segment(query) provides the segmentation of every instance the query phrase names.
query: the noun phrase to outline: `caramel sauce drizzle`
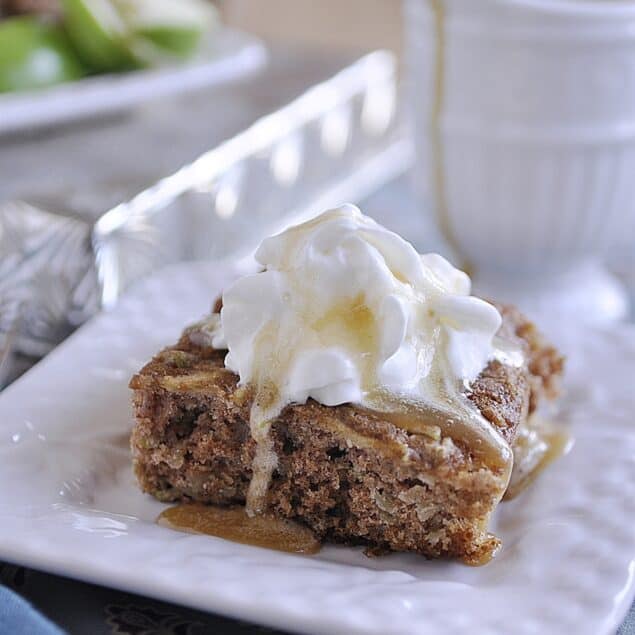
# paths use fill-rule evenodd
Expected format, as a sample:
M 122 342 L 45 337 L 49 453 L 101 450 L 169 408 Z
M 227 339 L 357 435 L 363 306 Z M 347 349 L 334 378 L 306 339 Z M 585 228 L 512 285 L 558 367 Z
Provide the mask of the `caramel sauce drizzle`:
M 277 387 L 283 384 L 283 379 L 291 361 L 288 353 L 277 348 L 271 349 L 277 342 L 276 331 L 277 325 L 269 324 L 262 329 L 255 344 L 256 355 L 263 360 L 256 382 L 255 398 L 250 413 L 250 431 L 256 443 L 256 453 L 252 463 L 252 476 L 246 497 L 246 509 L 248 516 L 263 513 L 266 508 L 266 497 L 270 481 L 277 464 L 277 459 L 270 433 L 271 424 L 276 419 L 287 404 Z M 373 344 L 376 337 L 376 326 L 374 316 L 365 304 L 363 297 L 359 296 L 345 301 L 332 308 L 314 322 L 314 327 L 330 345 L 337 344 L 351 344 L 360 351 L 373 350 Z M 368 354 L 363 374 L 369 377 L 372 367 L 372 356 Z
M 457 410 L 442 410 L 404 398 L 384 394 L 377 400 L 373 411 L 397 427 L 409 433 L 427 436 L 439 440 L 445 436 L 464 445 L 478 459 L 493 469 L 501 471 L 506 483 L 509 478 L 513 461 L 511 450 L 500 434 L 470 403 Z
M 562 425 L 545 419 L 534 413 L 519 430 L 516 438 L 512 446 L 514 454 L 514 466 L 509 484 L 503 500 L 511 500 L 528 488 L 549 465 L 559 458 L 567 454 L 573 444 L 573 439 Z
M 473 266 L 466 260 L 458 242 L 450 217 L 447 196 L 447 187 L 445 170 L 441 122 L 444 105 L 445 91 L 446 61 L 446 35 L 445 28 L 446 20 L 444 4 L 444 0 L 429 0 L 434 22 L 435 38 L 433 98 L 429 126 L 432 171 L 431 175 L 435 199 L 434 203 L 438 226 L 447 243 L 461 262 L 461 268 L 471 276 L 473 272 Z

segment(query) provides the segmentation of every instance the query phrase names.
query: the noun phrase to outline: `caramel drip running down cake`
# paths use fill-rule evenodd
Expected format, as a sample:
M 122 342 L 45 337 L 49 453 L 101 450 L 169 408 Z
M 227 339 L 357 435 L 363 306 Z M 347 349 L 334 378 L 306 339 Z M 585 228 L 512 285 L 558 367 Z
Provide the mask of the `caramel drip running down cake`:
M 411 551 L 430 557 L 457 557 L 470 564 L 488 561 L 500 544 L 488 530 L 489 517 L 512 483 L 517 490 L 552 453 L 553 429 L 531 425 L 531 416 L 541 401 L 555 398 L 563 363 L 561 356 L 516 309 L 471 296 L 469 277 L 436 254 L 420 255 L 409 243 L 365 216 L 355 207 L 347 204 L 265 240 L 255 254 L 263 271 L 238 279 L 227 288 L 209 316 L 185 330 L 178 343 L 160 352 L 131 381 L 136 422 L 132 435 L 134 469 L 142 489 L 159 499 L 227 507 L 244 506 L 244 517 L 296 523 L 322 541 L 365 546 L 368 552 Z

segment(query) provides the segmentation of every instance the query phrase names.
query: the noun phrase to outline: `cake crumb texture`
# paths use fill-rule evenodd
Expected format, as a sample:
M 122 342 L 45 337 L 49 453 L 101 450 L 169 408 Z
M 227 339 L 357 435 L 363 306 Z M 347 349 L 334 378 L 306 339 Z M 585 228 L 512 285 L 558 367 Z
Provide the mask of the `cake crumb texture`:
M 498 539 L 487 532 L 488 518 L 500 499 L 506 483 L 500 469 L 473 455 L 462 440 L 443 435 L 432 425 L 429 434 L 410 434 L 382 419 L 381 415 L 353 405 L 327 407 L 311 400 L 307 404 L 287 406 L 270 429 L 279 461 L 266 498 L 269 512 L 306 525 L 323 541 L 365 546 L 368 552 L 411 551 L 430 557 L 458 557 L 471 564 L 486 561 L 499 545 Z M 162 501 L 193 501 L 219 505 L 244 504 L 256 445 L 249 433 L 250 389 L 238 387 L 238 377 L 223 366 L 224 352 L 191 343 L 187 329 L 177 344 L 159 353 L 131 381 L 135 419 L 131 440 L 135 473 L 142 489 Z M 518 427 L 541 399 L 555 396 L 563 362 L 559 355 L 521 314 L 512 307 L 498 306 L 505 318 L 500 334 L 521 344 L 527 353 L 527 367 L 515 368 L 492 360 L 474 383 L 469 396 L 490 423 L 511 443 Z

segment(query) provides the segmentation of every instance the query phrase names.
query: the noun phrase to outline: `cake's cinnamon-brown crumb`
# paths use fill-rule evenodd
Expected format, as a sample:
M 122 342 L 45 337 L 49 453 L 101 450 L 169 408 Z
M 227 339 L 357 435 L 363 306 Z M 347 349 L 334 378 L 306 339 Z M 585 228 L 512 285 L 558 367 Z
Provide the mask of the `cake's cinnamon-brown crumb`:
M 495 304 L 503 317 L 503 325 L 500 332 L 508 337 L 514 337 L 523 347 L 526 353 L 529 373 L 528 378 L 530 386 L 529 413 L 533 412 L 537 407 L 540 401 L 545 399 L 550 400 L 556 398 L 560 391 L 560 385 L 562 374 L 564 370 L 564 357 L 544 337 L 537 328 L 534 323 L 529 320 L 513 305 Z
M 471 454 L 470 448 L 447 436 L 409 434 L 382 419 L 381 415 L 350 405 L 327 407 L 310 400 L 307 404 L 287 407 L 271 428 L 278 462 L 267 498 L 268 512 L 306 525 L 322 540 L 365 546 L 370 552 L 411 551 L 430 557 L 457 557 L 474 564 L 485 561 L 499 545 L 498 539 L 487 533 L 487 520 L 503 492 L 504 478 L 498 469 Z M 249 433 L 250 390 L 237 387 L 238 377 L 223 367 L 224 352 L 193 345 L 186 333 L 176 346 L 161 352 L 131 380 L 136 422 L 131 438 L 135 472 L 143 490 L 164 501 L 192 501 L 222 505 L 244 504 L 250 477 L 255 444 Z M 529 356 L 529 369 L 517 369 L 492 361 L 473 385 L 470 398 L 510 442 L 528 411 L 541 397 L 553 395 L 563 361 L 523 317 L 508 307 L 503 307 L 504 331 L 521 338 Z

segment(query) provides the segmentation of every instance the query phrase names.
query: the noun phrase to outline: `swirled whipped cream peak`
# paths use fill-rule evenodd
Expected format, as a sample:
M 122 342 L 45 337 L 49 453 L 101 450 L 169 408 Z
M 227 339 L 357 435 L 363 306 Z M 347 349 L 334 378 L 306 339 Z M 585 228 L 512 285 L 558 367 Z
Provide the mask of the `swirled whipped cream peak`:
M 283 403 L 304 403 L 309 397 L 329 407 L 347 402 L 364 403 L 367 396 L 380 390 L 413 397 L 424 402 L 439 400 L 448 387 L 468 387 L 493 356 L 493 338 L 502 321 L 496 307 L 470 294 L 470 279 L 437 254 L 420 255 L 411 244 L 364 215 L 354 205 L 345 205 L 265 240 L 255 254 L 264 271 L 238 279 L 223 295 L 223 307 L 214 345 L 228 348 L 225 365 L 239 375 L 242 384 L 274 384 Z
M 345 205 L 267 239 L 260 246 L 255 255 L 264 270 L 238 279 L 223 293 L 223 306 L 212 339 L 214 347 L 228 349 L 225 366 L 239 375 L 241 385 L 256 387 L 251 414 L 251 432 L 258 443 L 247 509 L 259 510 L 276 460 L 268 434 L 268 425 L 287 404 L 303 404 L 310 398 L 327 406 L 353 402 L 376 410 L 397 411 L 401 402 L 443 414 L 444 420 L 456 423 L 463 432 L 481 439 L 478 443 L 510 457 L 509 447 L 463 395 L 495 353 L 493 339 L 502 322 L 497 308 L 470 294 L 470 279 L 437 254 L 420 255 L 408 242 L 361 213 L 354 205 Z

